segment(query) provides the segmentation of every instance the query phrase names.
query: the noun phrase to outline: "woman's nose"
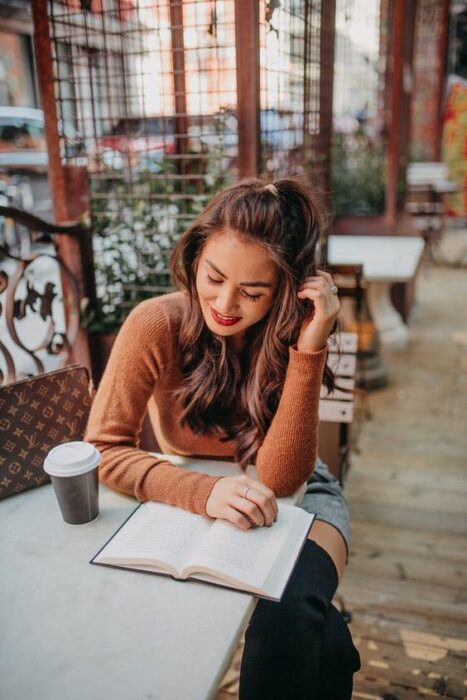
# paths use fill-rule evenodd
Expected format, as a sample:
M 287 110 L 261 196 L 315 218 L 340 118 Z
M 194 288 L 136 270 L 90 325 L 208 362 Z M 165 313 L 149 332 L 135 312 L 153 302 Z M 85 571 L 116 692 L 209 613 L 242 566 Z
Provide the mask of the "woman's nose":
M 217 298 L 217 310 L 221 313 L 225 315 L 231 315 L 236 310 L 237 304 L 237 299 L 236 290 L 230 288 L 226 285 L 222 285 L 222 287 L 219 291 Z

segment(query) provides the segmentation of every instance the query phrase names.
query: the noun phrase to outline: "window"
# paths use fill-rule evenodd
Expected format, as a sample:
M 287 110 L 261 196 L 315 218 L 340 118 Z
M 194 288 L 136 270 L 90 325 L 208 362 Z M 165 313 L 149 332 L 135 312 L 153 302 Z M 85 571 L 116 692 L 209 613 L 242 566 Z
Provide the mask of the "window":
M 24 150 L 28 149 L 39 150 L 45 150 L 44 128 L 42 123 L 38 121 L 19 118 L 15 119 L 0 118 L 0 150 L 9 150 L 13 149 Z

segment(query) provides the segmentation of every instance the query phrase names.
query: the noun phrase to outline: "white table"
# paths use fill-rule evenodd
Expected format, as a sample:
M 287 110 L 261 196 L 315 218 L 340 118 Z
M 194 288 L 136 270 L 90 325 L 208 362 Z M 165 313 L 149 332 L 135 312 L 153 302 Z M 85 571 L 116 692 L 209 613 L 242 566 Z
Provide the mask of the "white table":
M 100 516 L 95 522 L 84 526 L 68 526 L 62 520 L 52 487 L 48 485 L 10 498 L 0 503 L 1 550 L 0 607 L 0 696 L 6 700 L 104 700 L 208 700 L 214 697 L 256 603 L 256 598 L 246 594 L 196 582 L 178 582 L 168 577 L 98 567 L 87 563 L 138 504 L 136 500 L 116 493 L 100 484 Z
M 407 185 L 411 188 L 418 188 L 431 187 L 435 193 L 444 194 L 458 191 L 460 187 L 458 183 L 448 179 L 448 168 L 446 164 L 442 162 L 413 162 L 408 165 L 407 170 Z
M 390 293 L 392 284 L 396 282 L 409 282 L 414 278 L 423 252 L 424 240 L 420 237 L 396 236 L 363 236 L 331 235 L 328 239 L 328 260 L 330 264 L 363 264 L 364 277 L 367 283 L 367 300 L 372 319 L 379 333 L 380 340 L 383 346 L 398 349 L 406 346 L 408 338 L 408 329 L 391 302 Z

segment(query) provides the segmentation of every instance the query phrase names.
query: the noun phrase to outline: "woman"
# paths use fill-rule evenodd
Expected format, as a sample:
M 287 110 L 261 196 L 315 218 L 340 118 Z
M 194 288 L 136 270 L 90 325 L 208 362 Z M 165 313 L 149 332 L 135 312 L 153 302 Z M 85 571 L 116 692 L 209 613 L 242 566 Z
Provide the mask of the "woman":
M 100 479 L 113 488 L 142 500 L 162 501 L 209 517 L 226 519 L 243 529 L 270 525 L 277 516 L 276 498 L 289 495 L 308 479 L 308 487 L 302 507 L 318 514 L 280 603 L 259 600 L 246 633 L 240 680 L 240 700 L 270 698 L 317 698 L 343 700 L 351 697 L 353 672 L 359 668 L 359 658 L 346 625 L 331 603 L 347 559 L 349 530 L 347 507 L 339 486 L 321 462 L 313 472 L 317 457 L 318 409 L 321 383 L 333 387 L 333 375 L 326 365 L 326 341 L 335 324 L 340 307 L 331 275 L 313 267 L 322 218 L 319 206 L 296 181 L 283 178 L 267 185 L 257 179 L 241 182 L 219 193 L 181 238 L 172 255 L 172 275 L 182 291 L 145 301 L 132 310 L 118 336 L 91 411 L 86 437 L 102 452 Z M 162 452 L 234 459 L 243 468 L 254 461 L 260 481 L 241 476 L 214 477 L 189 471 L 153 456 L 137 448 L 141 426 L 147 408 Z

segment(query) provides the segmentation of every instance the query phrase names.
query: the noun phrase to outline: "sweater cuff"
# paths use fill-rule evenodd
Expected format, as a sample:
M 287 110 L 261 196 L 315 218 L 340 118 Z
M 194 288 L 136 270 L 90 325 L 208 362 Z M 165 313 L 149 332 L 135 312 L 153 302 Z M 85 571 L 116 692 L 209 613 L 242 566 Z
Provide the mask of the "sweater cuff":
M 214 477 L 209 476 L 205 474 L 205 478 L 201 481 L 197 490 L 194 496 L 194 504 L 197 512 L 207 516 L 206 509 L 206 504 L 212 491 L 215 484 L 222 478 L 222 476 Z
M 292 369 L 296 369 L 300 371 L 304 371 L 308 373 L 311 371 L 316 371 L 319 369 L 324 369 L 328 353 L 328 347 L 326 346 L 322 349 L 313 353 L 307 353 L 298 351 L 294 345 L 289 348 L 289 365 Z

